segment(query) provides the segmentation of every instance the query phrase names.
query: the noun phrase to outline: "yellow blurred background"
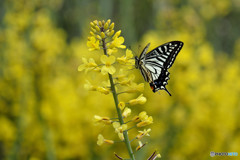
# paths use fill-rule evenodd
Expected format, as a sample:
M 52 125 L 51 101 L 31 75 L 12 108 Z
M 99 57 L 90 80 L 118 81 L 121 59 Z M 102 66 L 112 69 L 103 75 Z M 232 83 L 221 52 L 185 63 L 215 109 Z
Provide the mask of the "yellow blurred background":
M 19 160 L 41 160 L 45 159 L 50 160 L 58 159 L 67 160 L 106 160 L 114 159 L 114 151 L 123 156 L 128 156 L 123 144 L 96 146 L 97 136 L 100 133 L 114 139 L 113 128 L 106 126 L 94 126 L 92 119 L 95 114 L 103 116 L 116 116 L 112 95 L 104 95 L 100 93 L 85 91 L 84 86 L 87 79 L 99 86 L 103 80 L 102 75 L 79 73 L 76 68 L 82 63 L 81 57 L 94 57 L 98 59 L 101 53 L 97 52 L 89 52 L 86 45 L 88 33 L 90 29 L 89 22 L 94 20 L 111 19 L 115 24 L 116 30 L 122 30 L 126 46 L 130 46 L 136 54 L 140 54 L 138 46 L 142 49 L 147 43 L 151 42 L 151 48 L 172 40 L 179 40 L 184 42 L 184 46 L 170 71 L 170 79 L 167 87 L 172 94 L 172 98 L 162 90 L 160 95 L 152 92 L 150 88 L 146 83 L 144 94 L 148 100 L 145 105 L 132 108 L 135 114 L 143 110 L 153 117 L 154 122 L 151 126 L 151 136 L 146 139 L 149 143 L 136 155 L 137 159 L 146 159 L 156 148 L 162 156 L 162 159 L 181 160 L 190 159 L 234 159 L 238 157 L 210 157 L 210 151 L 221 152 L 240 152 L 240 126 L 239 122 L 240 108 L 240 29 L 240 0 L 200 0 L 196 1 L 188 0 L 146 0 L 142 1 L 134 0 L 102 0 L 96 1 L 75 0 L 0 0 L 0 159 Z M 137 82 L 144 82 L 138 70 L 132 70 Z

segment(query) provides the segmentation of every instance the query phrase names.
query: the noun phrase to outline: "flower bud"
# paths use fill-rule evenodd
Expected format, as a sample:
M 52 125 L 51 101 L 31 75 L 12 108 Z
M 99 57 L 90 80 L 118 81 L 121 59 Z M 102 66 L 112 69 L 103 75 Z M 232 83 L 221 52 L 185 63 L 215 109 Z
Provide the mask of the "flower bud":
M 105 36 L 104 32 L 100 32 L 102 33 L 100 34 L 102 39 L 106 37 Z
M 98 21 L 96 20 L 95 20 L 92 22 L 96 25 L 98 25 Z
M 97 35 L 96 38 L 100 40 L 102 39 L 101 36 Z
M 99 32 L 100 32 L 100 30 L 99 26 L 95 26 L 96 31 Z
M 102 26 L 102 22 L 100 20 L 99 23 L 98 23 L 101 28 Z
M 109 18 L 106 23 L 108 23 L 108 26 L 111 22 L 111 21 Z
M 104 25 L 104 30 L 107 30 L 109 25 L 110 24 L 106 23 Z
M 118 30 L 112 38 L 113 39 L 114 39 L 120 36 L 121 32 L 121 30 L 119 30 L 119 32 Z
M 95 24 L 92 22 L 90 22 L 91 27 L 95 27 Z
M 125 103 L 123 102 L 119 102 L 118 106 L 122 111 L 124 109 L 125 105 Z
M 90 30 L 90 35 L 93 36 L 95 36 L 95 34 L 91 31 Z
M 126 107 L 123 112 L 122 114 L 123 118 L 125 118 L 131 115 L 131 109 L 127 107 Z
M 112 23 L 111 24 L 109 27 L 110 30 L 114 29 L 114 22 Z
M 120 133 L 118 133 L 119 139 L 123 141 L 124 139 L 123 133 L 118 132 Z
M 91 29 L 91 31 L 94 33 L 96 33 L 96 28 L 95 30 L 92 26 Z
M 114 30 L 111 30 L 108 34 L 109 37 L 113 35 L 114 34 Z

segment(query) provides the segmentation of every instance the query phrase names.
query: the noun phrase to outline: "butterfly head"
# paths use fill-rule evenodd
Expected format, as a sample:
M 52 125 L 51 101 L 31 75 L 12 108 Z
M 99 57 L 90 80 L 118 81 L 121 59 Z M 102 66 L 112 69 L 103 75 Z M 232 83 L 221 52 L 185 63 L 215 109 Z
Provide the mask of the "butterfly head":
M 138 69 L 139 67 L 139 59 L 136 55 L 135 57 L 135 68 Z

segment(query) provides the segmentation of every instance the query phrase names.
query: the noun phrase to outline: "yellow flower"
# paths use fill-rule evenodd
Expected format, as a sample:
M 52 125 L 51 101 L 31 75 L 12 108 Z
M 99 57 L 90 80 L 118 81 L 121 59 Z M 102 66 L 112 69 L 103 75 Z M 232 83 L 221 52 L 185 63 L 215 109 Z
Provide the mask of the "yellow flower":
M 121 33 L 121 30 L 119 30 L 119 32 L 118 30 L 112 38 L 113 40 L 119 37 Z
M 147 159 L 150 160 L 155 160 L 157 158 L 161 158 L 161 156 L 158 152 L 158 155 L 155 150 L 154 153 Z
M 147 119 L 148 117 L 147 113 L 145 112 L 147 111 L 141 111 L 143 112 L 139 113 L 139 117 L 141 121 L 143 121 Z
M 92 22 L 96 25 L 99 23 L 97 22 L 99 21 L 95 20 Z
M 113 74 L 117 71 L 116 70 L 112 65 L 115 61 L 115 57 L 113 56 L 109 56 L 109 57 L 105 55 L 102 55 L 101 58 L 101 62 L 104 64 L 106 64 L 102 67 L 101 72 L 101 73 L 105 75 L 105 74 L 110 73 L 108 74 Z
M 98 138 L 97 145 L 101 146 L 104 142 L 104 137 L 100 134 L 99 133 Z
M 153 123 L 153 119 L 152 116 L 148 116 L 146 112 L 145 111 L 141 112 L 138 116 L 136 116 L 134 120 L 133 118 L 133 121 L 138 122 L 140 120 L 142 121 L 137 124 L 137 127 L 143 127 L 152 123 Z
M 103 118 L 97 115 L 94 115 L 94 121 L 96 122 L 100 122 L 102 119 Z
M 120 125 L 120 123 L 118 122 L 113 122 L 113 124 L 112 124 L 114 128 L 118 128 Z
M 126 51 L 126 55 L 121 57 L 117 58 L 117 61 L 121 64 L 123 64 L 130 65 L 130 66 L 135 64 L 135 60 L 133 58 L 132 60 L 133 56 L 132 51 L 128 49 Z
M 113 21 L 109 27 L 110 30 L 114 29 L 114 25 L 115 25 Z
M 93 36 L 92 36 L 88 38 L 87 45 L 89 47 L 89 51 L 98 50 L 100 49 L 99 44 L 99 40 L 98 40 Z
M 146 103 L 147 100 L 146 97 L 142 96 L 144 95 L 142 94 L 137 98 L 129 101 L 129 104 L 132 105 L 142 104 Z
M 81 71 L 87 68 L 88 67 L 86 67 L 88 63 L 87 59 L 83 57 L 82 60 L 83 64 L 79 65 L 78 70 L 79 71 Z
M 79 65 L 78 70 L 79 71 L 81 71 L 85 69 L 86 72 L 89 70 L 93 69 L 97 67 L 97 64 L 96 64 L 94 59 L 92 58 L 88 59 L 90 60 L 88 62 L 87 59 L 83 57 L 82 59 L 83 63 L 84 64 Z
M 100 34 L 102 39 L 106 38 L 105 37 L 105 36 L 104 32 L 100 32 L 102 33 Z
M 110 21 L 108 20 L 104 25 L 104 30 L 107 30 L 109 27 Z
M 118 107 L 122 110 L 123 110 L 125 106 L 125 102 L 119 102 Z
M 137 131 L 140 132 L 136 137 L 138 139 L 140 139 L 144 137 L 145 136 L 150 136 L 148 133 L 152 130 L 150 129 L 145 130 L 147 129 L 142 130 L 144 131 Z
M 127 76 L 126 71 L 126 70 L 121 68 L 119 71 L 118 75 L 115 77 L 118 79 L 125 78 Z M 131 73 L 131 75 L 132 75 L 132 74 Z
M 145 142 L 143 145 L 141 141 L 137 141 L 139 142 L 139 144 L 136 149 L 136 151 L 140 150 L 142 148 L 147 144 Z
M 139 122 L 140 120 L 139 116 L 134 116 L 132 119 L 133 122 Z
M 122 114 L 123 118 L 125 118 L 131 115 L 131 109 L 127 107 L 126 107 L 123 112 Z
M 131 50 L 127 49 L 126 52 L 126 58 L 129 59 L 133 58 L 133 55 Z
M 96 115 L 94 115 L 94 119 L 95 123 L 101 123 L 101 122 L 105 124 L 111 124 L 112 122 L 112 120 L 108 117 L 103 117 Z
M 146 111 L 141 111 L 143 112 L 139 113 L 140 114 L 132 118 L 132 121 L 135 122 L 144 121 L 148 119 L 148 115 L 147 115 Z
M 86 80 L 86 84 L 84 84 L 84 88 L 90 91 L 96 91 L 97 90 L 97 86 L 92 85 L 89 81 Z
M 124 42 L 124 38 L 122 37 L 116 37 L 118 38 L 114 38 L 109 47 L 110 49 L 117 48 L 122 48 L 122 49 L 126 48 L 126 46 L 121 44 L 125 43 Z
M 111 89 L 110 88 L 102 87 L 97 87 L 97 92 L 98 90 L 101 94 L 102 93 L 106 95 L 110 93 Z
M 136 78 L 134 77 L 136 76 L 132 75 L 127 76 L 127 75 L 123 73 L 123 74 L 118 75 L 117 78 L 117 82 L 122 85 L 127 85 L 127 86 L 131 85 L 132 81 Z
M 113 35 L 114 34 L 114 30 L 109 30 L 109 32 L 107 32 L 107 36 L 109 37 Z
M 137 83 L 133 83 L 128 87 L 130 88 L 126 91 L 124 92 L 129 93 L 142 92 L 143 92 L 144 88 L 144 83 L 136 84 Z
M 159 154 L 158 153 L 156 157 L 158 158 L 161 158 L 161 155 Z
M 141 122 L 140 121 L 137 125 L 137 127 L 144 127 L 145 126 L 153 123 L 153 119 L 151 115 L 150 117 L 149 117 L 145 120 Z
M 112 144 L 114 143 L 114 141 L 105 139 L 104 138 L 100 133 L 98 136 L 98 139 L 97 143 L 100 147 L 105 141 L 105 143 Z
M 112 53 L 114 53 L 118 51 L 117 48 L 111 48 L 113 49 L 108 48 L 107 51 L 108 55 L 112 55 Z M 109 46 L 108 44 L 107 47 Z
M 113 127 L 115 128 L 115 132 L 118 133 L 123 133 L 123 131 L 127 130 L 127 124 L 122 124 L 121 126 L 119 122 L 113 122 Z
M 124 140 L 124 136 L 122 132 L 121 134 L 119 131 L 118 135 L 119 139 L 123 141 Z

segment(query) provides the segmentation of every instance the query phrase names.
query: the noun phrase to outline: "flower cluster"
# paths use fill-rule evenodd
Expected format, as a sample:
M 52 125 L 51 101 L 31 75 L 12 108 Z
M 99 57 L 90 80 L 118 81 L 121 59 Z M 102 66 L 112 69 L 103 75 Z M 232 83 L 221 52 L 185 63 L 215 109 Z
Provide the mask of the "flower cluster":
M 119 101 L 121 94 L 128 94 L 132 93 L 143 92 L 144 88 L 144 84 L 142 83 L 138 84 L 133 81 L 135 77 L 132 75 L 128 75 L 128 70 L 134 66 L 134 60 L 133 55 L 131 50 L 126 49 L 125 55 L 117 56 L 118 49 L 124 49 L 127 47 L 123 45 L 124 39 L 121 35 L 121 30 L 114 32 L 114 23 L 111 23 L 111 20 L 103 21 L 98 21 L 96 20 L 90 23 L 91 27 L 90 35 L 92 35 L 88 38 L 87 45 L 90 51 L 103 49 L 103 53 L 100 57 L 99 64 L 91 57 L 88 61 L 86 58 L 82 58 L 83 63 L 78 68 L 79 72 L 85 70 L 85 72 L 92 71 L 98 71 L 103 75 L 108 75 L 109 81 L 104 83 L 106 84 L 100 86 L 96 85 L 92 85 L 89 81 L 85 84 L 85 88 L 91 91 L 97 91 L 101 93 L 106 94 L 112 93 L 116 105 L 116 109 L 118 116 L 117 118 L 112 118 L 95 115 L 94 117 L 94 121 L 99 124 L 100 123 L 106 125 L 112 125 L 117 135 L 121 142 L 125 142 L 130 158 L 133 160 L 135 159 L 132 149 L 131 144 L 134 140 L 139 140 L 139 144 L 136 149 L 136 151 L 140 150 L 144 146 L 140 140 L 141 139 L 146 136 L 150 136 L 149 134 L 151 130 L 150 128 L 142 130 L 131 139 L 129 141 L 129 137 L 128 133 L 131 129 L 145 127 L 153 123 L 153 119 L 152 116 L 148 116 L 146 112 L 144 111 L 135 116 L 133 116 L 130 119 L 132 112 L 130 106 L 141 105 L 145 104 L 147 100 L 141 93 L 137 98 L 126 101 Z M 102 134 L 99 134 L 97 144 L 101 145 L 105 143 L 109 144 L 113 144 L 118 141 L 105 139 Z M 156 156 L 153 156 L 154 159 L 160 157 L 157 153 Z M 120 156 L 115 154 L 118 159 Z

